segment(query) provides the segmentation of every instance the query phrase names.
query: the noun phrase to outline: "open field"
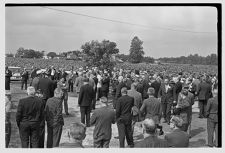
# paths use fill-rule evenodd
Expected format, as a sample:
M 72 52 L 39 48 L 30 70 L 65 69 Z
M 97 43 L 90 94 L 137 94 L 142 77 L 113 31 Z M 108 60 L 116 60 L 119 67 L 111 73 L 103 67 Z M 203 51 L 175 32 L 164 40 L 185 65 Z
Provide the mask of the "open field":
M 207 144 L 207 134 L 206 123 L 206 119 L 201 119 L 197 118 L 198 116 L 198 102 L 196 101 L 193 107 L 192 124 L 192 129 L 191 133 L 192 137 L 190 140 L 190 147 L 205 147 L 205 144 Z M 16 111 L 19 99 L 26 96 L 25 90 L 21 91 L 20 88 L 20 82 L 12 82 L 11 85 L 12 98 L 13 108 L 11 114 L 12 129 L 12 133 L 10 142 L 9 147 L 12 148 L 20 148 L 21 146 L 18 129 L 16 125 L 15 118 Z M 63 128 L 63 132 L 61 140 L 61 143 L 68 141 L 68 139 L 66 136 L 66 130 L 69 124 L 74 121 L 76 120 L 80 121 L 80 115 L 79 108 L 77 105 L 77 98 L 75 93 L 69 93 L 69 97 L 68 101 L 69 109 L 70 116 L 68 116 L 64 115 L 64 118 L 65 124 Z M 94 127 L 89 127 L 88 129 L 87 127 L 86 137 L 83 143 L 85 147 L 89 148 L 94 146 L 93 145 L 93 131 Z M 119 144 L 119 140 L 113 137 L 118 135 L 117 125 L 113 125 L 112 128 L 112 138 L 110 143 L 110 147 L 113 148 L 118 148 Z M 134 138 L 135 142 L 141 140 L 143 136 L 142 136 L 141 132 L 140 123 L 137 123 L 135 127 Z M 166 135 L 166 133 L 170 132 L 169 125 L 163 123 L 163 129 Z M 101 107 L 102 105 L 98 103 L 97 104 L 97 108 Z M 161 136 L 162 138 L 165 136 Z

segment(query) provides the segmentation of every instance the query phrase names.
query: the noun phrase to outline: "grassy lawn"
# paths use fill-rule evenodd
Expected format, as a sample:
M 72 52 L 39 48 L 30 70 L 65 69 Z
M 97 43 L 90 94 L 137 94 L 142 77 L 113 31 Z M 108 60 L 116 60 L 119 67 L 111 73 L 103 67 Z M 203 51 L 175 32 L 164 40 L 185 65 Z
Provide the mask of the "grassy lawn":
M 193 107 L 192 124 L 192 129 L 191 133 L 192 137 L 190 140 L 190 147 L 205 147 L 205 144 L 207 144 L 207 138 L 206 119 L 199 119 L 198 116 L 198 105 L 196 101 Z M 26 96 L 26 94 L 25 90 L 21 91 L 20 88 L 20 82 L 12 82 L 11 85 L 12 98 L 13 108 L 11 113 L 12 131 L 11 138 L 9 146 L 11 148 L 20 148 L 21 144 L 19 136 L 19 132 L 16 123 L 15 119 L 16 111 L 19 99 Z M 67 135 L 66 134 L 66 130 L 70 123 L 76 121 L 80 121 L 80 113 L 79 108 L 77 105 L 77 98 L 75 93 L 69 93 L 68 106 L 69 104 L 69 111 L 70 115 L 68 116 L 64 115 L 64 120 L 65 124 L 63 128 L 63 131 L 61 139 L 61 143 L 68 141 Z M 83 143 L 85 147 L 89 148 L 94 146 L 93 145 L 93 131 L 94 127 L 89 127 L 88 129 L 87 127 L 86 137 Z M 112 127 L 112 138 L 110 143 L 110 147 L 113 148 L 118 148 L 119 146 L 119 140 L 114 138 L 114 136 L 118 136 L 118 132 L 116 124 L 115 123 Z M 140 123 L 137 123 L 135 127 L 134 136 L 134 141 L 138 141 L 142 139 L 143 137 L 141 133 L 142 129 L 141 131 Z M 163 123 L 163 129 L 165 132 L 165 134 L 170 132 L 169 125 Z M 103 107 L 102 106 L 102 104 L 101 104 L 97 102 L 96 107 L 97 108 Z M 165 136 L 161 136 L 162 138 Z M 47 137 L 47 132 L 46 135 Z

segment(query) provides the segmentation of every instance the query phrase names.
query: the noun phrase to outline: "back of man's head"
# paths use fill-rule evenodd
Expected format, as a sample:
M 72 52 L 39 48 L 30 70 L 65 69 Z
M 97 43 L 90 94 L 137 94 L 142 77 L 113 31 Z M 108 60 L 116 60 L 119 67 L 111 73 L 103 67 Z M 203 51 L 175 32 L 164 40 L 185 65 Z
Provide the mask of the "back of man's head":
M 148 95 L 153 96 L 155 93 L 155 89 L 151 87 L 149 88 L 148 89 Z
M 61 98 L 63 94 L 62 90 L 60 88 L 56 88 L 54 91 L 54 97 Z
M 73 123 L 71 123 L 69 129 L 69 134 L 71 138 L 76 140 L 80 141 L 84 139 L 86 135 L 85 132 L 86 134 L 86 127 L 83 123 L 77 122 Z
M 144 128 L 147 134 L 151 134 L 152 135 L 156 133 L 156 129 L 157 129 L 156 125 L 153 119 L 148 119 L 148 118 L 144 120 L 143 123 Z
M 137 82 L 136 84 L 135 82 L 131 84 L 131 89 L 136 89 L 137 87 Z
M 27 88 L 27 91 L 28 95 L 35 95 L 35 88 L 32 86 L 31 86 Z
M 124 86 L 121 90 L 121 94 L 127 94 L 127 88 L 125 87 Z

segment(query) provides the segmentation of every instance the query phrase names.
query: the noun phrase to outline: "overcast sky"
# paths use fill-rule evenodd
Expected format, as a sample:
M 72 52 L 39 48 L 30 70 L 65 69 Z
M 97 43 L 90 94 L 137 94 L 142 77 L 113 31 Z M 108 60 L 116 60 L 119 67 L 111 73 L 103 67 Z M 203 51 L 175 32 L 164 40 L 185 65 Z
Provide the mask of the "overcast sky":
M 153 58 L 164 57 L 175 57 L 197 53 L 203 56 L 217 52 L 217 10 L 213 7 L 156 7 L 154 6 L 144 7 L 82 7 L 50 7 L 58 9 L 112 20 L 116 20 L 141 25 L 145 25 L 146 27 L 118 23 L 91 18 L 52 10 L 40 7 L 6 7 L 5 22 L 5 28 L 6 52 L 10 52 L 15 53 L 19 47 L 29 48 L 40 51 L 44 50 L 48 52 L 53 51 L 58 53 L 61 52 L 75 50 L 80 50 L 82 44 L 92 40 L 97 40 L 101 41 L 105 39 L 116 42 L 121 54 L 129 54 L 130 44 L 133 37 L 137 36 L 144 42 L 143 44 L 145 55 L 155 57 Z M 161 28 L 172 29 L 178 31 L 162 30 Z M 197 32 L 215 32 L 213 33 L 194 33 Z M 192 32 L 182 32 L 179 30 L 186 31 L 194 31 Z

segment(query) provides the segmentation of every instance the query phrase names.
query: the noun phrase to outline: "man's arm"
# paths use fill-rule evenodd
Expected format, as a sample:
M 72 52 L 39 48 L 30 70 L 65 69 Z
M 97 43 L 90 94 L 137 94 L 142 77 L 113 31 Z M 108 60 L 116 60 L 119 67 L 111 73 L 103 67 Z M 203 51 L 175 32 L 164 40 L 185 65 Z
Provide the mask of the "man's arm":
M 17 109 L 16 118 L 17 126 L 19 127 L 20 126 L 20 122 L 22 117 L 22 104 L 20 103 L 22 103 L 20 99 L 19 102 Z
M 144 101 L 140 109 L 140 112 L 143 113 L 145 112 L 145 108 L 146 106 L 145 101 Z
M 90 124 L 91 126 L 95 124 L 96 122 L 96 112 L 94 112 L 91 117 L 90 120 Z
M 80 90 L 78 101 L 78 105 L 80 105 L 83 98 L 83 94 L 84 90 L 83 92 L 83 87 L 81 87 Z
M 119 103 L 121 103 L 119 99 L 116 104 L 116 118 L 117 120 L 120 116 L 121 114 L 121 104 Z
M 209 99 L 207 103 L 206 110 L 206 117 L 208 118 L 210 113 L 211 105 L 212 101 L 211 103 L 211 99 Z
M 160 86 L 158 93 L 158 98 L 161 98 L 162 94 L 162 86 Z

